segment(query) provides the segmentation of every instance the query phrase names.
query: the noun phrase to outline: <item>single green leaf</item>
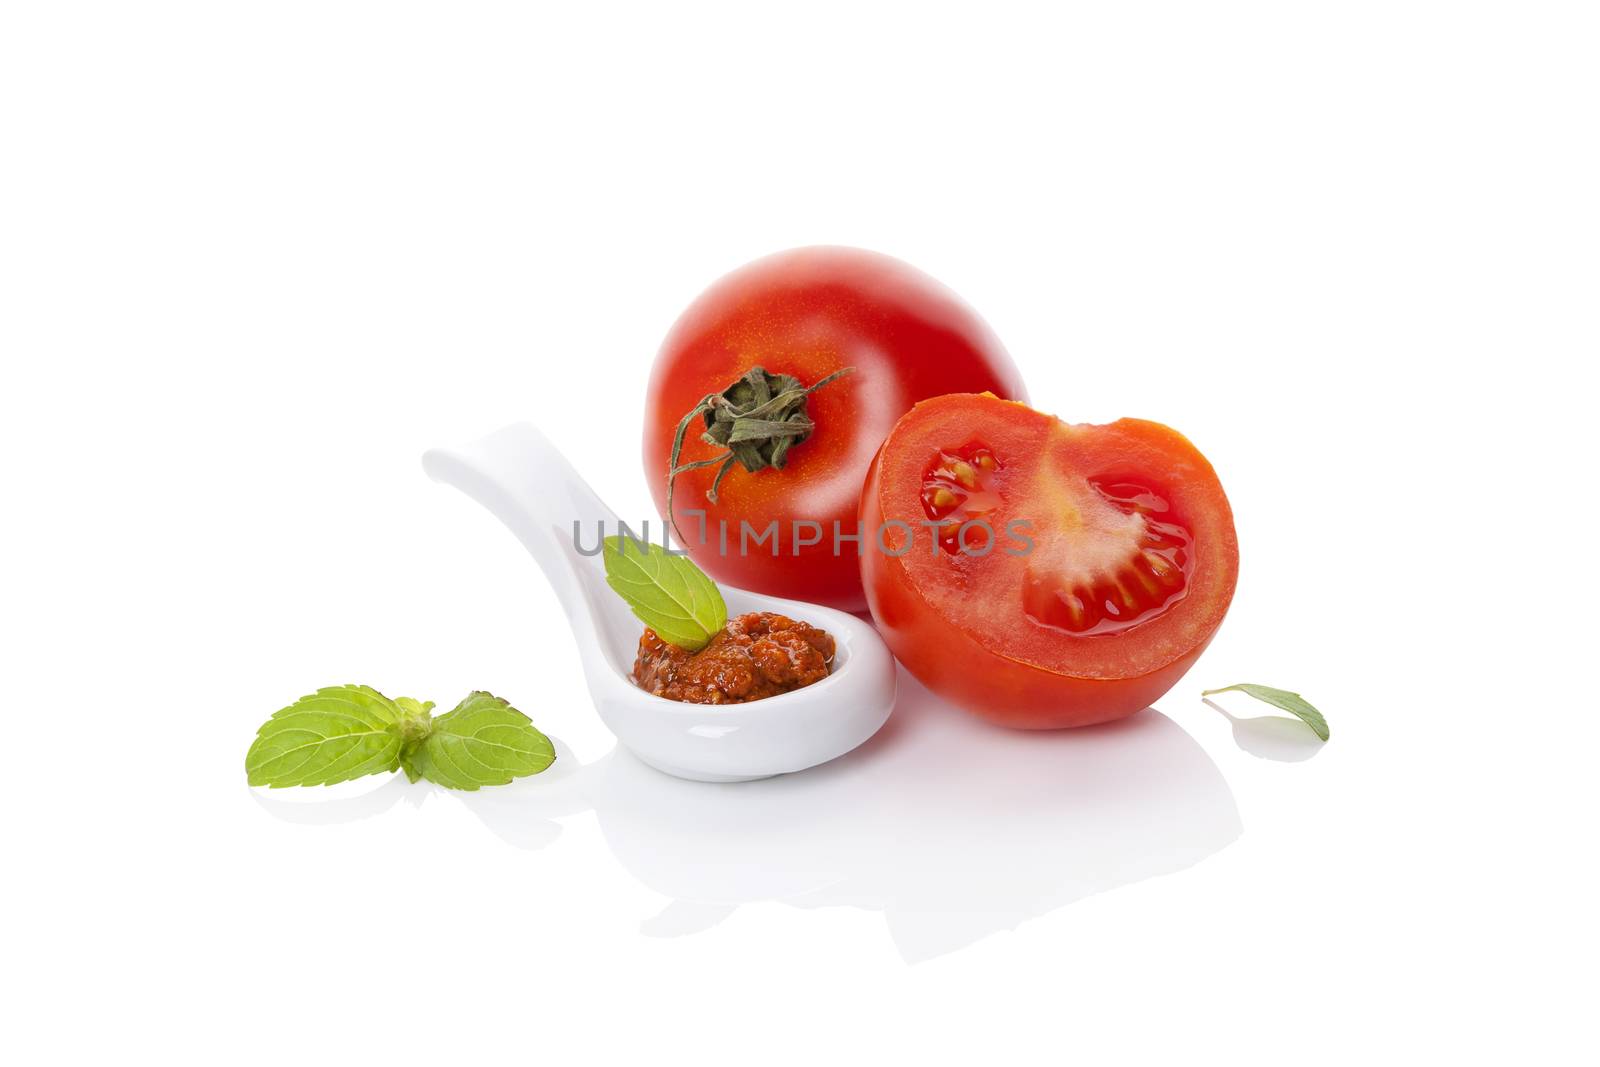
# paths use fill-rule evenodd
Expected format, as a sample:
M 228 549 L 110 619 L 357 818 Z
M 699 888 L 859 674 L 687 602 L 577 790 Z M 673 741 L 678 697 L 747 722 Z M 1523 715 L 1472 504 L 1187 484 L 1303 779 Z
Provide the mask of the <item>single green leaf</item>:
M 349 685 L 324 688 L 278 711 L 261 727 L 245 758 L 249 785 L 274 787 L 330 784 L 398 768 L 403 739 L 399 727 L 404 714 L 397 704 L 369 687 Z
M 634 614 L 668 643 L 693 652 L 704 647 L 727 621 L 727 608 L 717 585 L 686 557 L 669 554 L 658 544 L 646 544 L 618 535 L 604 539 L 603 555 L 607 584 L 626 601 Z
M 1322 713 L 1297 693 L 1261 685 L 1241 683 L 1217 689 L 1204 691 L 1201 696 L 1208 696 L 1229 691 L 1240 691 L 1295 715 L 1307 724 L 1322 741 L 1326 742 L 1330 736 L 1329 727 Z
M 556 756 L 550 740 L 533 726 L 529 719 L 502 699 L 481 691 L 472 693 L 450 712 L 431 720 L 431 730 L 415 747 L 409 746 L 401 761 L 410 780 L 422 778 L 452 789 L 475 790 L 484 785 L 505 785 L 515 778 L 539 773 L 551 765 Z

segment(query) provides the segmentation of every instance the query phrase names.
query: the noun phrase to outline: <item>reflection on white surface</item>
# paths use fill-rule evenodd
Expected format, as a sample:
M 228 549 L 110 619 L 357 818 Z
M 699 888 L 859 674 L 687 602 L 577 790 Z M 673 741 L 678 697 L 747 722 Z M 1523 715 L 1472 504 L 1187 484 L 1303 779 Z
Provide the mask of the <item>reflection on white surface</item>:
M 675 902 L 644 924 L 655 937 L 689 934 L 711 927 L 744 902 L 781 901 L 800 907 L 851 906 L 883 912 L 898 950 L 907 960 L 926 960 L 1094 893 L 1187 867 L 1237 839 L 1242 827 L 1230 790 L 1203 750 L 1172 721 L 1152 710 L 1110 726 L 1068 732 L 1024 733 L 995 728 L 959 712 L 902 674 L 900 699 L 891 722 L 861 750 L 821 768 L 758 782 L 717 786 L 683 781 L 654 772 L 620 748 L 574 775 L 570 782 L 594 811 L 610 849 L 634 877 Z M 504 818 L 527 818 L 510 805 L 480 812 L 504 836 Z M 487 791 L 468 804 L 494 803 Z
M 1321 751 L 1325 744 L 1302 720 L 1284 715 L 1271 715 L 1241 718 L 1235 716 L 1209 698 L 1202 701 L 1230 721 L 1235 742 L 1244 751 L 1260 758 L 1288 762 L 1305 761 Z
M 556 838 L 561 817 L 593 810 L 610 850 L 629 873 L 672 902 L 641 926 L 649 936 L 684 936 L 711 928 L 745 903 L 780 901 L 799 907 L 849 906 L 883 912 L 894 943 L 908 962 L 939 956 L 1090 895 L 1190 866 L 1233 842 L 1243 830 L 1231 792 L 1208 756 L 1182 729 L 1153 709 L 1108 726 L 1058 732 L 1017 732 L 990 726 L 951 707 L 902 673 L 900 701 L 888 725 L 861 749 L 821 768 L 755 782 L 718 785 L 685 781 L 656 772 L 620 748 L 582 767 L 562 745 L 550 772 L 503 787 L 455 795 L 505 841 L 537 849 Z M 293 821 L 324 822 L 361 818 L 428 795 L 397 775 L 394 781 L 356 798 L 290 802 L 257 791 L 259 803 Z
M 588 810 L 580 794 L 571 788 L 572 781 L 585 771 L 562 741 L 551 737 L 557 760 L 542 774 L 504 786 L 471 793 L 448 790 L 428 782 L 410 783 L 402 773 L 393 773 L 383 784 L 373 787 L 366 778 L 318 789 L 250 790 L 258 805 L 280 820 L 306 825 L 328 825 L 352 822 L 378 815 L 403 803 L 415 809 L 434 793 L 463 800 L 502 840 L 525 849 L 540 849 L 552 843 L 562 831 L 557 816 L 576 814 Z

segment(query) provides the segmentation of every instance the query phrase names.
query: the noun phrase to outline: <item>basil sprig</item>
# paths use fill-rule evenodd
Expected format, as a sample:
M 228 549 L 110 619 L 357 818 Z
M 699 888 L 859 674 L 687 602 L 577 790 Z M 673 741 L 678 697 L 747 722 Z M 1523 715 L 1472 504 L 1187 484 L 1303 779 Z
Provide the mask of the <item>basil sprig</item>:
M 435 718 L 430 713 L 435 704 L 404 697 L 392 700 L 368 686 L 345 685 L 321 689 L 276 712 L 260 729 L 245 759 L 249 785 L 272 787 L 328 785 L 367 775 L 404 769 L 411 782 L 423 778 L 451 789 L 473 790 L 544 771 L 556 759 L 551 741 L 505 701 L 486 692 L 473 692 L 450 712 Z

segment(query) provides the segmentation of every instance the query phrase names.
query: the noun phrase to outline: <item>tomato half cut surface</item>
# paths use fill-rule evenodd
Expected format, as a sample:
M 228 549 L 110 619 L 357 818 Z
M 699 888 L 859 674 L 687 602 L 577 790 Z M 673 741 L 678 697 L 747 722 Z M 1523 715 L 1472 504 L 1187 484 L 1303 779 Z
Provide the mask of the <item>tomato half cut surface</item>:
M 1075 425 L 988 394 L 954 394 L 921 402 L 899 420 L 872 464 L 862 493 L 861 518 L 869 539 L 860 559 L 871 614 L 897 658 L 928 688 L 993 721 L 1019 728 L 1073 727 L 1114 720 L 1138 712 L 1171 688 L 1210 643 L 1230 604 L 1237 578 L 1238 549 L 1230 505 L 1211 465 L 1184 436 L 1161 424 L 1128 418 L 1106 425 Z

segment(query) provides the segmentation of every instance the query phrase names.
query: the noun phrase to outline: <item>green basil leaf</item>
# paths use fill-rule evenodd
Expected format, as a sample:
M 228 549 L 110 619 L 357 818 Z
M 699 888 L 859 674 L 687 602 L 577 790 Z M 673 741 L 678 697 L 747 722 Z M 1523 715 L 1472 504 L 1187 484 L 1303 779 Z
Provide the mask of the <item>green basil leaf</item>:
M 369 687 L 349 685 L 321 689 L 276 712 L 260 729 L 247 755 L 246 764 L 249 785 L 274 787 L 330 784 L 398 768 L 403 739 L 399 728 L 403 713 L 395 703 Z
M 715 583 L 686 557 L 667 554 L 659 544 L 646 544 L 618 535 L 604 539 L 603 553 L 607 584 L 627 602 L 633 614 L 669 643 L 692 652 L 704 647 L 727 621 L 727 607 Z
M 414 745 L 408 745 L 401 761 L 410 780 L 423 778 L 451 789 L 476 790 L 482 786 L 507 784 L 515 778 L 540 773 L 556 759 L 553 745 L 526 717 L 503 700 L 480 690 L 469 695 L 454 710 L 432 720 L 430 731 Z
M 1297 693 L 1261 685 L 1241 683 L 1217 689 L 1205 691 L 1200 695 L 1207 696 L 1230 691 L 1239 691 L 1293 714 L 1306 723 L 1322 741 L 1326 742 L 1330 736 L 1329 727 L 1322 713 Z

